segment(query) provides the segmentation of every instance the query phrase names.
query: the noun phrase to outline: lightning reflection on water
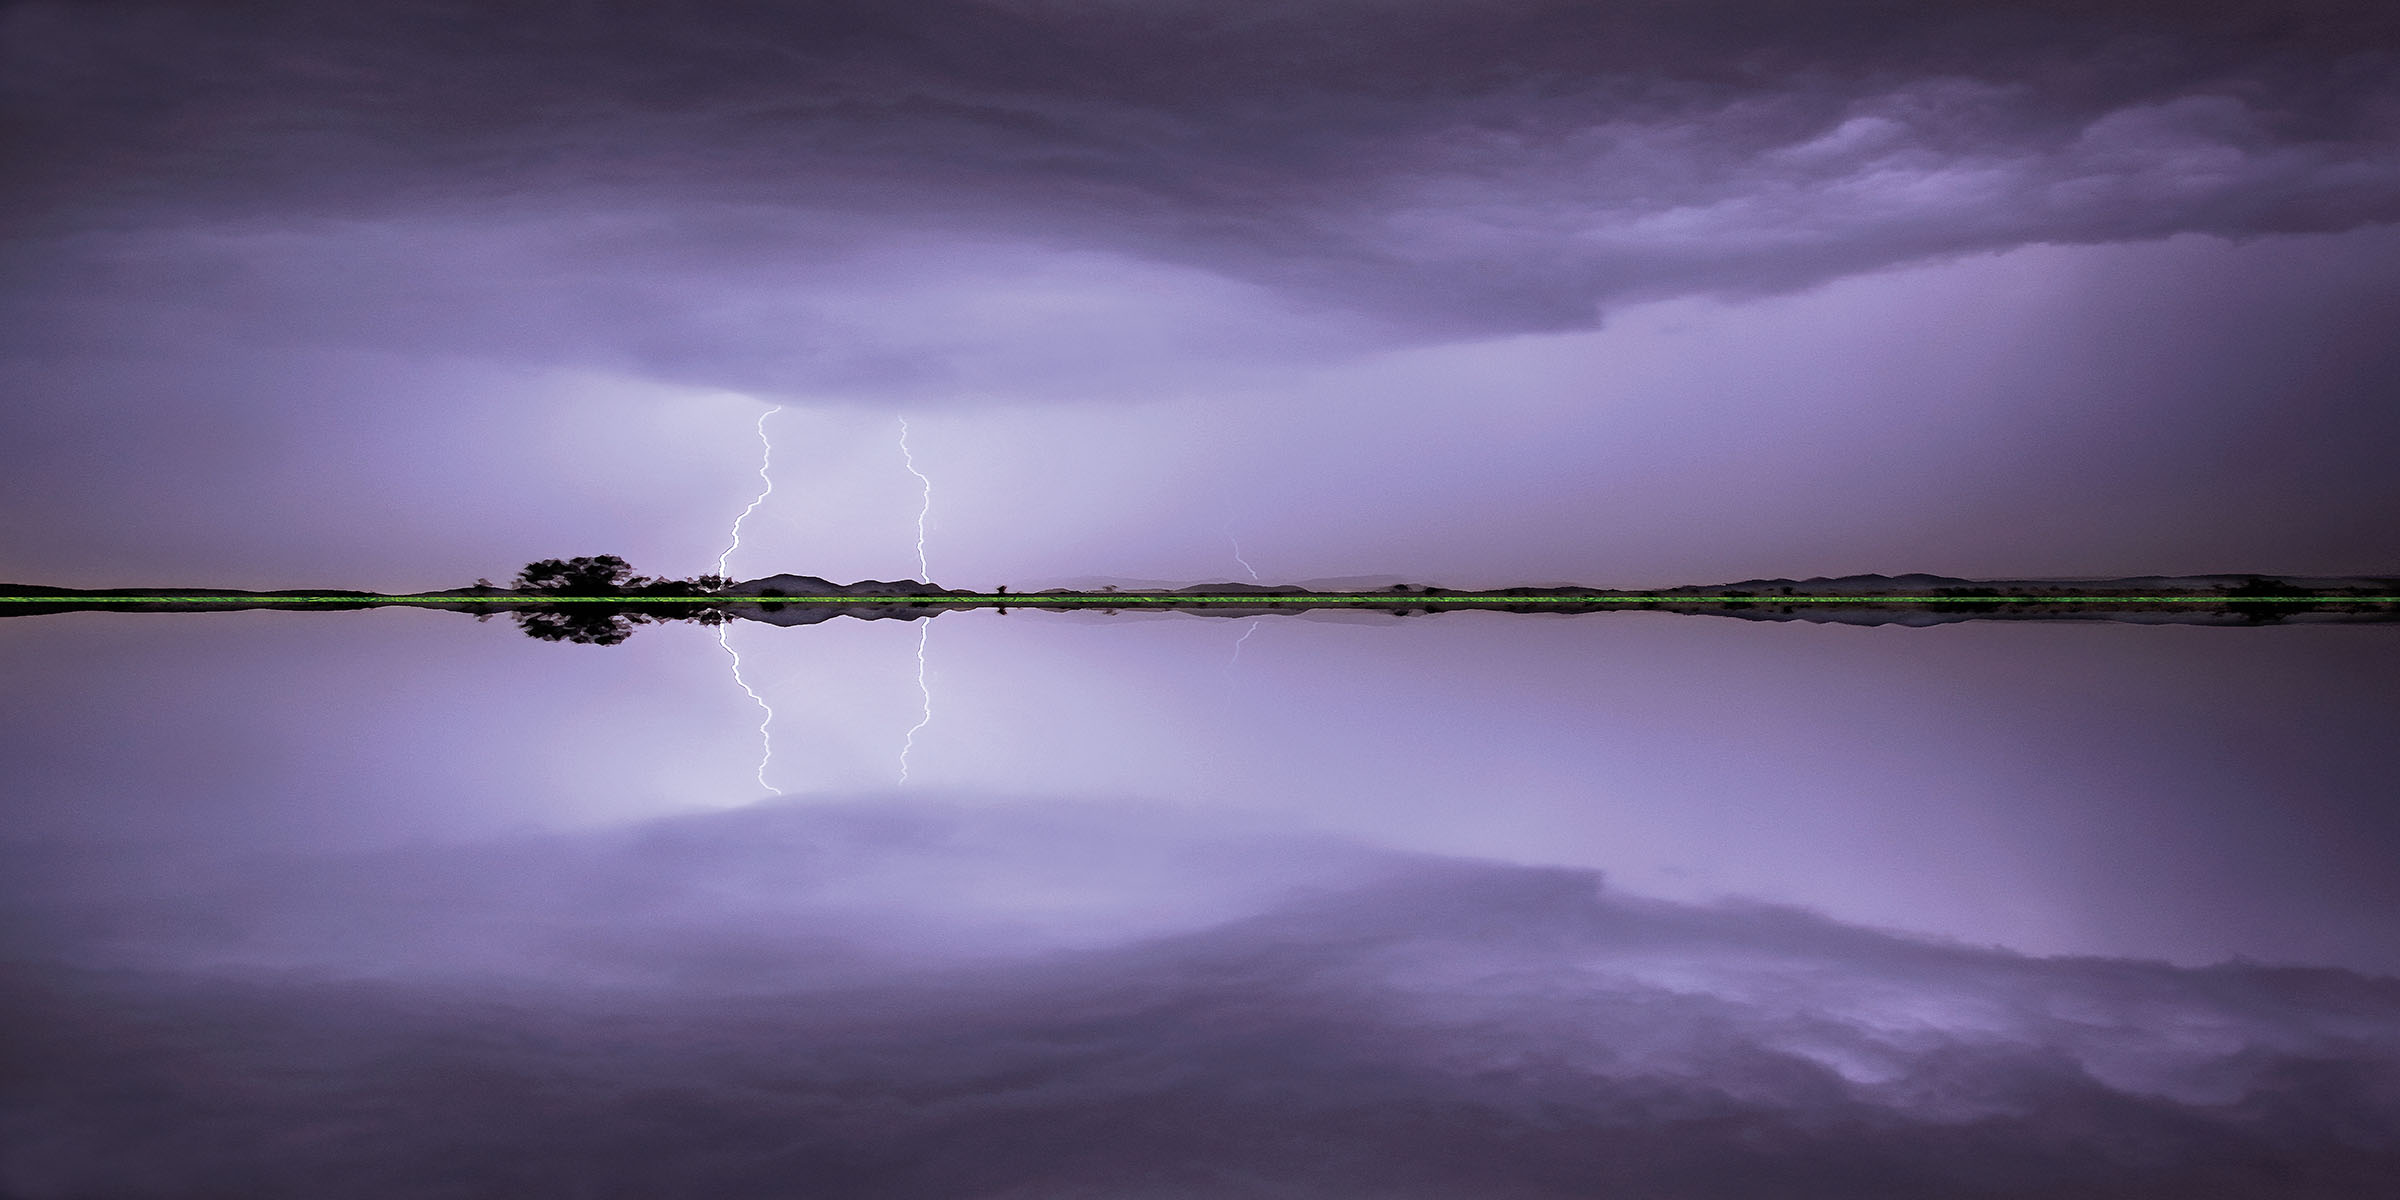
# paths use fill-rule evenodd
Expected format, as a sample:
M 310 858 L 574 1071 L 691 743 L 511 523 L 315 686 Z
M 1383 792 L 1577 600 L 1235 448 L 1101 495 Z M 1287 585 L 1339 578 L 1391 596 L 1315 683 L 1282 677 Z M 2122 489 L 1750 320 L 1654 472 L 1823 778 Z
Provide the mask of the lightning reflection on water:
M 920 625 L 920 639 L 917 651 L 917 681 L 921 696 L 922 712 L 920 721 L 908 731 L 900 757 L 899 783 L 905 784 L 909 777 L 909 758 L 917 734 L 929 724 L 932 716 L 930 692 L 927 682 L 926 649 L 932 623 L 929 617 Z

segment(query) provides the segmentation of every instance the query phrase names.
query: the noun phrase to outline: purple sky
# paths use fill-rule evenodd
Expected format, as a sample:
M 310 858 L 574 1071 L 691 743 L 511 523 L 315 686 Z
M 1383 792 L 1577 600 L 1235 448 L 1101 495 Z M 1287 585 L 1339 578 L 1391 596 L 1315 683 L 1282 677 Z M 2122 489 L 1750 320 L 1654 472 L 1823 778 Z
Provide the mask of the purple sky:
M 3 17 L 16 147 L 4 218 L 8 570 L 16 577 L 88 583 L 449 585 L 545 554 L 612 550 L 664 571 L 698 569 L 745 488 L 752 406 L 784 402 L 792 468 L 759 569 L 895 575 L 895 508 L 909 500 L 887 417 L 911 413 L 945 499 L 938 550 L 959 583 L 1087 574 L 1212 578 L 1227 526 L 1288 577 L 1367 572 L 1494 580 L 1688 581 L 1767 573 L 2367 572 L 2395 560 L 2391 316 L 2400 297 L 2399 21 L 2377 4 L 1820 4 L 1802 21 L 1781 4 L 1356 3 L 1235 15 L 1214 4 L 689 5 L 668 13 L 571 4 L 15 5 Z
M 898 428 L 933 487 L 924 556 L 945 586 L 1242 578 L 1374 575 L 1452 584 L 1669 584 L 1864 572 L 2039 576 L 2400 572 L 2400 14 L 2384 3 L 1379 0 L 702 3 L 30 3 L 0 7 L 0 581 L 81 585 L 450 587 L 552 555 L 617 553 L 658 574 L 712 569 L 772 437 L 774 490 L 745 523 L 733 573 L 914 577 L 919 496 Z M 2384 628 L 1810 627 L 1671 617 L 1200 620 L 1019 614 L 728 631 L 774 717 L 763 804 L 757 720 L 711 630 L 652 628 L 616 650 L 540 644 L 442 613 L 55 616 L 0 622 L 8 828 L 0 836 L 2 1195 L 247 1195 L 583 1195 L 1054 1196 L 1373 1196 L 2366 1195 L 2400 1169 L 2394 784 L 2400 645 Z M 932 711 L 896 787 L 923 634 Z

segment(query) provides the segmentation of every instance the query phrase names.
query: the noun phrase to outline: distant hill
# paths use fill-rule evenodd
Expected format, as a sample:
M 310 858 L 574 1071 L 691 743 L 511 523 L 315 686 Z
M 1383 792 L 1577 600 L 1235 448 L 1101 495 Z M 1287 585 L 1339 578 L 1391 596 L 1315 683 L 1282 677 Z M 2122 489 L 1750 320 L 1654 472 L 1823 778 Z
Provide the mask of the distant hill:
M 1298 580 L 1165 580 L 1110 576 L 1085 576 L 1041 581 L 1020 589 L 1030 591 L 1056 588 L 1074 591 L 1098 591 L 1112 586 L 1120 590 L 1163 591 L 1191 591 L 1197 589 L 1222 589 L 1230 593 L 1255 589 L 1302 589 L 1328 592 L 1384 590 L 1404 583 L 1414 585 L 1415 581 L 1396 575 L 1367 575 L 1362 576 L 1327 577 Z

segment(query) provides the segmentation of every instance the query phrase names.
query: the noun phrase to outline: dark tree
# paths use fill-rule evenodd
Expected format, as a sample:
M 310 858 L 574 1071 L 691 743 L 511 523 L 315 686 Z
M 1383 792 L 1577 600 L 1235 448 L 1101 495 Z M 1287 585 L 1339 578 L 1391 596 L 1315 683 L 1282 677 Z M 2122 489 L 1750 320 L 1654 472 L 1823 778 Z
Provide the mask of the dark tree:
M 540 560 L 529 564 L 515 577 L 514 586 L 517 590 L 556 592 L 571 594 L 610 594 L 647 581 L 636 575 L 625 559 L 612 555 Z

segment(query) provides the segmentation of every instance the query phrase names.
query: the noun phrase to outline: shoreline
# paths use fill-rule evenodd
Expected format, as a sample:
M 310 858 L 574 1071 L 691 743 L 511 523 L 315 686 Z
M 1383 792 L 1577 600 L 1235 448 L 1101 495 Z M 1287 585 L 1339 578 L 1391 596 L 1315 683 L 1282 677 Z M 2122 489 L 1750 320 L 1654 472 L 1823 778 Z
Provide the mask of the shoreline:
M 32 585 L 0 585 L 0 618 L 80 611 L 199 612 L 269 609 L 324 611 L 403 606 L 484 615 L 554 611 L 560 606 L 588 606 L 670 620 L 706 615 L 780 625 L 807 624 L 845 615 L 861 619 L 914 619 L 967 609 L 1173 612 L 1231 616 L 1336 609 L 1415 616 L 1450 611 L 1548 612 L 1661 611 L 1758 619 L 1873 624 L 1935 624 L 1965 620 L 2086 619 L 2252 626 L 2289 621 L 2400 622 L 2400 577 L 2201 576 L 2074 580 L 1968 580 L 1934 576 L 1859 576 L 1652 589 L 1531 587 L 1473 590 L 1402 584 L 1374 591 L 1325 591 L 1251 584 L 1202 584 L 1171 590 L 958 591 L 910 582 L 867 581 L 841 586 L 815 577 L 781 575 L 735 584 L 707 593 L 560 595 L 485 587 L 405 594 L 309 588 L 269 591 L 190 588 L 73 589 Z

